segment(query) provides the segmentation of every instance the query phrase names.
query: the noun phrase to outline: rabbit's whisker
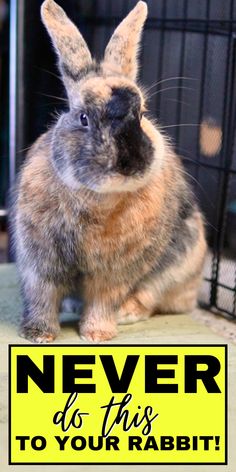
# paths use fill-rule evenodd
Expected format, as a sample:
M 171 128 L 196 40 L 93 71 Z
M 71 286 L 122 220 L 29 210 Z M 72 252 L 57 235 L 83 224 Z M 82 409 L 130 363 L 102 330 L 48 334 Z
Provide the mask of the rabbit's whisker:
M 183 105 L 191 107 L 189 106 L 192 106 L 188 103 L 181 100 L 169 98 L 167 98 L 163 100 L 164 102 L 167 101 L 178 103 Z
M 187 126 L 194 127 L 194 126 L 198 127 L 201 126 L 197 123 L 183 123 L 174 125 L 161 126 L 161 129 L 165 129 L 179 127 Z
M 35 68 L 42 71 L 47 73 L 52 76 L 60 80 L 61 82 L 61 77 L 58 75 L 54 73 L 53 72 L 41 67 L 35 66 L 34 66 Z
M 190 87 L 182 86 L 175 86 L 171 87 L 167 87 L 163 89 L 158 90 L 153 93 L 150 95 L 148 95 L 148 99 L 149 101 L 152 97 L 157 95 L 163 92 L 165 92 L 171 90 L 177 90 L 181 89 L 185 90 L 192 91 L 196 92 L 196 89 Z
M 156 82 L 146 89 L 148 93 L 154 87 L 166 82 L 176 80 L 183 80 L 198 81 L 198 79 L 189 77 L 181 76 L 175 76 L 173 77 L 162 79 Z
M 191 179 L 195 179 L 195 182 L 202 191 L 202 192 L 204 195 L 204 196 L 208 202 L 212 209 L 215 209 L 215 206 L 204 189 L 201 185 L 198 180 L 197 180 L 190 174 L 186 171 L 185 174 L 191 178 Z M 196 162 L 182 155 L 183 156 L 179 156 L 183 159 L 187 159 L 185 160 L 192 162 Z M 184 173 L 185 172 L 183 170 L 182 173 Z
M 44 96 L 50 98 L 54 98 L 58 100 L 59 100 L 68 104 L 68 100 L 61 97 L 56 96 L 40 92 L 35 92 L 39 95 Z
M 182 152 L 183 151 L 186 155 L 187 156 L 191 156 L 192 158 L 192 154 L 189 153 L 189 149 L 183 147 L 178 144 L 176 144 L 177 153 L 179 153 L 179 150 L 181 154 Z M 191 161 L 196 163 L 196 159 L 191 159 Z
M 204 195 L 207 199 L 210 204 L 211 204 L 212 208 L 216 208 L 215 207 L 211 201 L 210 201 L 208 196 L 206 192 L 202 186 L 196 178 L 191 175 L 191 174 L 186 171 L 185 172 L 182 168 L 181 170 L 181 172 L 184 176 L 185 174 L 188 178 L 192 179 L 192 180 L 200 189 Z
M 31 149 L 32 146 L 31 145 L 27 147 L 19 150 L 16 152 L 19 153 L 25 152 Z

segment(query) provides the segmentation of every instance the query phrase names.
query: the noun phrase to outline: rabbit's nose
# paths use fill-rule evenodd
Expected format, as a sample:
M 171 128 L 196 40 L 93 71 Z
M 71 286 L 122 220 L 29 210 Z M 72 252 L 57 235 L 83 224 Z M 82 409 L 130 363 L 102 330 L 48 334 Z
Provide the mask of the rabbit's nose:
M 117 157 L 110 149 L 107 151 L 106 160 L 106 168 L 107 170 L 111 170 L 116 166 L 117 162 Z
M 115 159 L 113 159 L 109 157 L 107 164 L 107 170 L 112 170 L 112 169 L 115 165 Z
M 110 146 L 104 145 L 106 146 L 101 146 L 100 150 L 97 155 L 96 160 L 103 168 L 107 170 L 111 170 L 116 164 L 117 160 L 117 157 L 114 152 L 112 148 L 112 144 L 108 145 Z

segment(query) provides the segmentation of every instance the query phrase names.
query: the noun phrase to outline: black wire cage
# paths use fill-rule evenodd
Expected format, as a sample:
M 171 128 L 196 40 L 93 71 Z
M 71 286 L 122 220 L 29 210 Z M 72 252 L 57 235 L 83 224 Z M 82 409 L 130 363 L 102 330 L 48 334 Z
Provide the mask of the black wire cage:
M 236 319 L 236 125 L 236 75 L 236 0 L 148 0 L 149 16 L 145 27 L 141 57 L 140 80 L 149 90 L 149 109 L 161 127 L 171 138 L 178 154 L 182 157 L 186 171 L 205 215 L 209 246 L 209 252 L 205 270 L 205 281 L 200 300 L 207 306 L 214 308 Z M 63 89 L 57 76 L 56 61 L 47 35 L 40 21 L 39 8 L 42 2 L 29 0 L 11 0 L 10 110 L 10 180 L 13 181 L 24 156 L 23 150 L 45 129 L 52 119 L 51 112 L 61 107 L 61 102 L 54 97 L 63 97 Z M 135 4 L 136 0 L 57 0 L 79 27 L 95 56 L 100 58 L 114 28 Z

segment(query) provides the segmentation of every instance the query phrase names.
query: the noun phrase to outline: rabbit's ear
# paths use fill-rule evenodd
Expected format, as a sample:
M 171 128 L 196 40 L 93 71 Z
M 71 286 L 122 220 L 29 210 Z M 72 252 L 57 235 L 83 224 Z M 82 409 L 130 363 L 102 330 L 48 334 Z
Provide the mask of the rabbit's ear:
M 133 80 L 136 79 L 138 68 L 138 61 L 137 57 L 139 48 L 139 44 L 144 23 L 146 19 L 148 10 L 146 2 L 139 1 L 135 7 L 119 25 L 116 29 L 107 46 L 105 51 L 104 62 L 104 67 L 119 72 Z
M 77 28 L 67 16 L 62 8 L 52 0 L 45 0 L 41 8 L 41 14 L 43 22 L 48 31 L 59 58 L 59 65 L 61 72 L 69 97 L 72 93 L 76 82 L 80 79 L 83 73 L 92 63 L 91 55 L 85 41 Z

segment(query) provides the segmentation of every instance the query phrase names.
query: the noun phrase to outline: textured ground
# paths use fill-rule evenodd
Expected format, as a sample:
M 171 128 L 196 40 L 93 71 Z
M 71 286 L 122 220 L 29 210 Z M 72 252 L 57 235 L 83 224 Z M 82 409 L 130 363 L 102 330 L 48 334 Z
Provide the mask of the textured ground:
M 148 321 L 129 326 L 120 326 L 118 337 L 111 342 L 122 344 L 134 343 L 147 344 L 169 344 L 184 343 L 189 344 L 200 343 L 216 344 L 228 343 L 229 349 L 229 466 L 184 466 L 185 472 L 199 471 L 203 472 L 216 471 L 236 472 L 236 450 L 235 446 L 236 432 L 236 344 L 236 325 L 228 322 L 207 312 L 197 310 L 191 315 L 167 315 L 154 317 Z M 8 439 L 7 428 L 7 362 L 8 344 L 13 343 L 18 344 L 27 342 L 17 336 L 17 325 L 19 320 L 20 300 L 15 269 L 14 265 L 0 265 L 0 471 L 25 471 L 26 466 L 7 466 L 7 443 Z M 76 317 L 72 315 L 62 315 L 62 330 L 56 342 L 69 344 L 76 343 L 82 343 L 78 335 L 76 327 Z M 58 466 L 44 466 L 43 470 L 68 471 L 80 470 L 82 472 L 103 471 L 105 466 L 78 466 Z M 139 470 L 143 472 L 149 471 L 168 472 L 183 471 L 183 466 L 139 466 Z M 116 471 L 136 470 L 138 466 L 115 466 Z M 42 466 L 27 466 L 27 471 L 41 471 Z M 106 472 L 114 471 L 114 466 L 106 466 Z

